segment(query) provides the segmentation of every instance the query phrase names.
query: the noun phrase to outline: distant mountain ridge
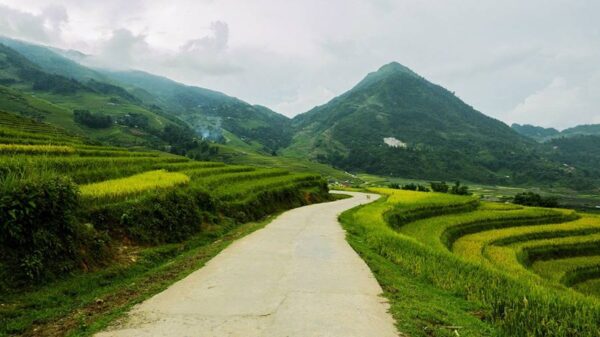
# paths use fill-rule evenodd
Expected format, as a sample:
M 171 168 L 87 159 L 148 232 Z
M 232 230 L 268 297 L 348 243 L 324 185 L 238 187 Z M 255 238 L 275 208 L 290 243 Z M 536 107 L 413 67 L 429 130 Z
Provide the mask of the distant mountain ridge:
M 517 132 L 525 136 L 533 139 L 539 142 L 546 142 L 553 139 L 564 137 L 587 136 L 600 136 L 600 124 L 586 124 L 568 128 L 562 131 L 552 128 L 545 128 L 528 124 L 522 125 L 516 123 L 511 125 L 511 128 Z

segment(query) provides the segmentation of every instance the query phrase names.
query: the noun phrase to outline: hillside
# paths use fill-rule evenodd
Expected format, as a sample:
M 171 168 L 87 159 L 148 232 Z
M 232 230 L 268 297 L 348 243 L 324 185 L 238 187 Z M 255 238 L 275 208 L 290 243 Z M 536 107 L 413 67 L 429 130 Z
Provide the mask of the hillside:
M 291 137 L 288 118 L 265 107 L 250 104 L 219 92 L 197 87 L 184 85 L 166 78 L 139 71 L 114 71 L 88 68 L 78 62 L 85 62 L 85 55 L 78 53 L 77 62 L 67 57 L 74 53 L 0 37 L 0 41 L 23 55 L 30 62 L 49 74 L 75 79 L 82 82 L 103 83 L 110 86 L 147 107 L 151 110 L 176 117 L 186 122 L 201 137 L 215 141 L 224 142 L 228 141 L 223 132 L 225 130 L 261 152 L 272 153 L 289 144 Z
M 132 146 L 143 146 L 161 149 L 172 148 L 175 152 L 182 153 L 195 147 L 192 143 L 199 142 L 185 123 L 174 117 L 148 107 L 126 90 L 116 85 L 91 79 L 86 81 L 82 81 L 47 72 L 13 49 L 0 44 L 0 110 L 19 113 L 20 115 L 53 124 L 76 134 L 83 135 L 94 140 L 115 145 Z
M 556 182 L 565 178 L 565 171 L 560 165 L 542 157 L 541 150 L 535 142 L 514 132 L 510 127 L 473 109 L 447 90 L 426 80 L 407 68 L 397 63 L 391 63 L 370 74 L 349 91 L 325 104 L 292 119 L 296 132 L 292 144 L 283 152 L 292 156 L 307 155 L 313 159 L 352 171 L 360 171 L 382 175 L 432 179 L 464 179 L 477 182 L 511 184 Z

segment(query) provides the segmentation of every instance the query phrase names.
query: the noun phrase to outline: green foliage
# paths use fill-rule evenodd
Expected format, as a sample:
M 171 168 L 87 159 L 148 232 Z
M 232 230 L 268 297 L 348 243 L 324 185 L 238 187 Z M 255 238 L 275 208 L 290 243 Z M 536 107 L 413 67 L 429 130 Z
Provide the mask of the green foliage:
M 91 128 L 100 129 L 111 127 L 113 123 L 113 120 L 111 116 L 98 113 L 93 115 L 89 110 L 73 110 L 73 117 L 75 122 L 80 124 Z
M 431 182 L 430 185 L 432 191 L 442 193 L 447 193 L 449 189 L 449 186 L 444 182 Z
M 448 192 L 451 194 L 460 195 L 470 195 L 469 189 L 468 186 L 464 185 L 461 185 L 460 181 L 456 181 L 454 185 L 452 186 Z
M 136 242 L 157 244 L 160 243 L 180 242 L 190 237 L 200 231 L 203 220 L 199 206 L 194 199 L 189 194 L 182 191 L 172 190 L 153 194 L 139 201 L 129 205 L 123 212 L 120 220 L 120 224 L 130 238 Z
M 117 123 L 133 128 L 145 130 L 149 129 L 149 120 L 147 116 L 137 113 L 131 113 L 123 116 L 117 119 Z
M 0 180 L 0 254 L 2 263 L 0 273 L 7 284 L 26 281 L 31 282 L 51 279 L 58 275 L 77 269 L 82 263 L 91 266 L 98 260 L 102 260 L 108 252 L 107 238 L 91 229 L 78 225 L 74 217 L 78 207 L 77 188 L 68 178 L 52 176 L 20 176 L 11 175 Z
M 555 208 L 559 206 L 557 198 L 551 197 L 543 197 L 537 193 L 529 192 L 524 192 L 516 195 L 513 199 L 513 203 L 521 205 L 542 207 Z

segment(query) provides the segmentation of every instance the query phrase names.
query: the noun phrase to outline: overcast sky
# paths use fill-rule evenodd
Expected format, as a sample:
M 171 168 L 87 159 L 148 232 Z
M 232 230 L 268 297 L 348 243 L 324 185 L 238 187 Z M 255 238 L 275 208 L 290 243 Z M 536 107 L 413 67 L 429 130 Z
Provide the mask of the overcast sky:
M 562 128 L 584 123 L 600 123 L 600 0 L 509 0 L 497 1 L 475 0 L 327 0 L 171 0 L 167 1 L 149 0 L 0 0 L 0 34 L 64 48 L 75 49 L 93 55 L 95 64 L 114 67 L 142 69 L 186 83 L 221 91 L 254 104 L 262 104 L 289 116 L 304 112 L 346 91 L 368 73 L 391 61 L 400 62 L 431 81 L 442 85 L 482 112 L 509 123 L 515 122 Z

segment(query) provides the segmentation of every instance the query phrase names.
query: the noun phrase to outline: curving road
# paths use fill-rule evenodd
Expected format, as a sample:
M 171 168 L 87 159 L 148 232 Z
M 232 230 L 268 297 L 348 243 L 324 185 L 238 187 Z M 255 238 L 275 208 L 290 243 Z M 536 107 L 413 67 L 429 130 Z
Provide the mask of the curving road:
M 398 337 L 393 319 L 387 311 L 388 305 L 380 295 L 382 290 L 365 264 L 345 240 L 345 234 L 337 220 L 339 213 L 358 205 L 372 201 L 378 196 L 359 193 L 350 193 L 352 198 L 297 208 L 284 213 L 263 229 L 255 232 L 234 243 L 209 262 L 206 266 L 173 285 L 168 289 L 135 307 L 119 325 L 95 336 L 100 337 L 136 337 L 140 336 L 215 337 L 233 336 L 238 337 Z

